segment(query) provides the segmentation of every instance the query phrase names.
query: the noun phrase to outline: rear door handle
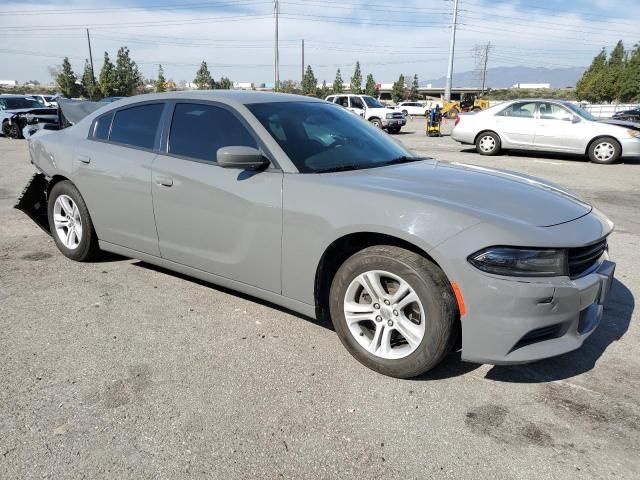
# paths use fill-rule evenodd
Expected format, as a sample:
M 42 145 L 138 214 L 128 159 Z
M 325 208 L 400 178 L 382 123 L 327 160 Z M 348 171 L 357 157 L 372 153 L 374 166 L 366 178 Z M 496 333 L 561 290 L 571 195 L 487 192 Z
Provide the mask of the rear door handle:
M 173 179 L 169 177 L 165 176 L 158 175 L 157 177 L 156 175 L 156 184 L 169 187 L 173 186 Z
M 89 164 L 91 162 L 91 158 L 89 156 L 85 155 L 78 155 L 78 160 L 83 163 L 85 164 Z

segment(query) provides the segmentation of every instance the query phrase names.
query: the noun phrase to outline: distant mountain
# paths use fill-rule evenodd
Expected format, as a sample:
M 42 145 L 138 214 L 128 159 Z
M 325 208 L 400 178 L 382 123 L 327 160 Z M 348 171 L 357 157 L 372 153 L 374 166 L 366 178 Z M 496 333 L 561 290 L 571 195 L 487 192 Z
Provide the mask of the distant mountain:
M 487 69 L 487 87 L 495 89 L 498 88 L 506 88 L 518 83 L 550 83 L 552 88 L 574 87 L 586 69 L 585 67 L 552 68 L 518 66 L 514 67 L 498 67 Z M 468 87 L 479 86 L 481 82 L 477 71 L 467 71 L 454 74 L 453 87 Z M 434 87 L 444 87 L 446 82 L 446 77 L 442 77 L 438 79 L 429 80 L 420 82 L 421 87 L 430 84 Z

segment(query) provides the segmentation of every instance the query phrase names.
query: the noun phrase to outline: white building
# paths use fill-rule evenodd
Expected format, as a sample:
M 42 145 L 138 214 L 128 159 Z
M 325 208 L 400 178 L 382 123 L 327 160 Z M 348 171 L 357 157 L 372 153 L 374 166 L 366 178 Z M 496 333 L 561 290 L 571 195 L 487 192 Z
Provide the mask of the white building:
M 518 84 L 514 84 L 511 88 L 518 89 L 550 89 L 551 87 L 550 83 L 516 83 Z
M 0 86 L 7 87 L 16 87 L 18 84 L 19 83 L 15 80 L 0 80 Z

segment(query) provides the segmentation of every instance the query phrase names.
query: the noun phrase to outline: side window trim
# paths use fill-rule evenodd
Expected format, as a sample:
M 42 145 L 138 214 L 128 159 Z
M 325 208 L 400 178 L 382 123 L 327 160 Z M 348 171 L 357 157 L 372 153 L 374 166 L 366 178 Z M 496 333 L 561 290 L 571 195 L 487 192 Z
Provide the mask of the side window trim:
M 169 141 L 175 108 L 177 104 L 185 104 L 206 105 L 221 108 L 227 111 L 237 119 L 255 141 L 259 149 L 272 164 L 266 171 L 282 170 L 274 156 L 244 117 L 228 104 L 210 100 L 192 99 L 170 99 L 167 103 L 160 126 L 162 131 L 161 142 L 158 152 L 160 154 L 189 161 L 206 164 L 218 167 L 217 161 L 213 162 L 169 152 Z

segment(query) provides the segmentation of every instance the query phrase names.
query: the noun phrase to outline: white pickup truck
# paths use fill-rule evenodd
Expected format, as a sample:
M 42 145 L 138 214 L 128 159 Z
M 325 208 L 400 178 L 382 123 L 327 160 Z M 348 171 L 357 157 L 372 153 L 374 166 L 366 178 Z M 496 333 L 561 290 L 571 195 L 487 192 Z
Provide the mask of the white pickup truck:
M 338 104 L 362 117 L 379 128 L 385 129 L 391 134 L 397 134 L 406 123 L 405 116 L 400 112 L 381 104 L 374 98 L 367 95 L 343 94 L 329 96 L 324 100 Z

